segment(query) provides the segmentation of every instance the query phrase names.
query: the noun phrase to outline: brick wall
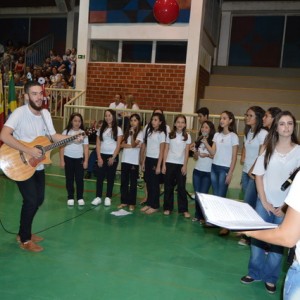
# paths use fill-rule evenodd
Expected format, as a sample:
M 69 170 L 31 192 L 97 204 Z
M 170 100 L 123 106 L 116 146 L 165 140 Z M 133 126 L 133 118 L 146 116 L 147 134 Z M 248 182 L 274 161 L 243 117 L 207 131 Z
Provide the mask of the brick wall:
M 108 106 L 113 100 L 116 93 L 121 93 L 123 97 L 129 94 L 133 94 L 140 109 L 147 109 L 151 110 L 155 107 L 159 107 L 166 111 L 171 111 L 180 112 L 182 108 L 182 102 L 184 85 L 185 69 L 185 65 L 148 64 L 116 63 L 97 63 L 88 63 L 87 94 L 87 105 L 96 106 Z

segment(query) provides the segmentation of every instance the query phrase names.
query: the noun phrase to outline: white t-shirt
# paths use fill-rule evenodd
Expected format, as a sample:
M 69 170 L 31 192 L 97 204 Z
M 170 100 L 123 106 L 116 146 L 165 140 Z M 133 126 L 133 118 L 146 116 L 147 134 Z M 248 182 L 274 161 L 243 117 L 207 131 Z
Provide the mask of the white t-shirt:
M 83 158 L 84 152 L 84 151 L 83 145 L 87 145 L 89 144 L 87 135 L 85 136 L 83 140 L 79 142 L 78 142 L 74 140 L 65 146 L 64 151 L 64 155 L 69 157 L 72 158 Z M 72 129 L 70 129 L 67 135 L 67 130 L 64 130 L 62 134 L 65 135 L 71 136 L 76 135 L 84 131 L 82 130 L 75 131 Z
M 246 153 L 245 158 L 243 169 L 243 173 L 244 172 L 248 173 L 255 161 L 259 153 L 260 146 L 263 144 L 268 133 L 265 129 L 261 129 L 254 139 L 253 138 L 254 133 L 249 130 L 247 136 L 248 137 L 244 136 L 244 145 Z
M 160 147 L 161 143 L 165 143 L 166 141 L 166 136 L 164 132 L 157 131 L 153 131 L 147 138 L 146 151 L 146 157 L 155 158 L 159 158 L 160 151 Z
M 267 201 L 275 207 L 280 207 L 282 206 L 287 195 L 289 188 L 285 191 L 281 191 L 281 187 L 284 182 L 288 179 L 291 174 L 296 168 L 300 166 L 300 146 L 296 145 L 290 152 L 284 155 L 279 153 L 275 150 L 270 160 L 266 171 L 264 165 L 264 160 L 265 152 L 258 157 L 253 170 L 253 174 L 258 175 L 263 177 L 264 190 L 266 195 Z
M 112 102 L 111 104 L 110 102 L 109 108 L 115 109 L 116 107 L 118 109 L 125 108 L 125 104 L 121 102 L 119 102 L 116 106 L 116 102 Z
M 139 159 L 140 151 L 140 147 L 135 147 L 137 148 L 123 148 L 122 157 L 122 162 L 135 165 L 139 165 Z M 143 141 L 143 133 L 141 130 L 137 135 L 136 140 L 140 141 L 141 144 Z M 129 135 L 127 140 L 127 144 L 131 144 L 132 137 L 133 136 Z
M 213 161 L 212 158 L 208 157 L 201 157 L 199 155 L 195 165 L 195 169 L 204 172 L 211 172 L 212 162 Z M 206 147 L 204 143 L 200 143 L 198 150 L 199 154 L 209 154 L 209 152 Z
M 44 115 L 44 121 L 41 115 L 37 115 L 33 114 L 29 108 L 29 105 L 23 105 L 23 106 L 16 108 L 13 112 L 9 117 L 5 124 L 7 126 L 13 129 L 13 136 L 17 139 L 26 142 L 31 142 L 39 136 L 52 135 L 56 134 L 50 114 L 48 110 L 44 109 L 40 112 Z M 44 169 L 44 165 L 42 164 L 35 169 L 40 170 Z M 45 124 L 46 121 L 47 127 Z
M 298 171 L 298 173 L 295 178 L 294 177 L 293 183 L 290 188 L 289 192 L 284 202 L 298 212 L 300 212 L 300 202 L 299 198 L 300 192 L 300 174 Z M 298 242 L 296 244 L 296 256 L 298 263 L 300 260 L 300 240 L 298 240 Z
M 115 140 L 114 139 L 112 131 L 112 128 L 107 128 L 103 133 L 103 139 L 104 140 L 100 141 L 100 153 L 104 154 L 111 155 L 113 154 L 117 146 L 117 141 Z M 119 126 L 118 128 L 117 137 L 122 136 L 123 134 L 122 130 Z M 100 130 L 98 130 L 96 135 L 99 137 L 100 135 Z
M 213 137 L 213 141 L 216 145 L 216 152 L 213 159 L 213 164 L 220 166 L 230 167 L 232 159 L 233 147 L 234 146 L 239 145 L 239 140 L 237 134 L 231 132 L 225 135 L 225 134 L 217 132 Z
M 170 144 L 169 145 L 169 148 L 166 161 L 168 163 L 178 164 L 183 165 L 185 157 L 185 152 L 186 146 L 191 144 L 191 137 L 189 133 L 186 141 L 184 141 L 184 137 L 183 137 L 182 133 L 177 133 L 176 131 L 176 137 L 172 139 L 169 138 L 169 133 L 167 136 L 166 143 Z

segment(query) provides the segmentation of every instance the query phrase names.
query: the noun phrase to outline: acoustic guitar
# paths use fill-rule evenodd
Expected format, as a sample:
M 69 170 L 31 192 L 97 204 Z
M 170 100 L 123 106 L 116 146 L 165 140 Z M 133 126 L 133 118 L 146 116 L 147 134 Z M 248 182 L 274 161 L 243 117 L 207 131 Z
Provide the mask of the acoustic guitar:
M 33 175 L 35 171 L 37 166 L 41 164 L 51 164 L 50 154 L 51 150 L 65 145 L 74 140 L 78 137 L 88 135 L 95 131 L 95 129 L 90 129 L 85 132 L 79 133 L 81 134 L 74 135 L 55 143 L 51 143 L 49 139 L 44 136 L 40 136 L 35 139 L 30 143 L 22 141 L 19 142 L 29 147 L 35 147 L 42 150 L 43 155 L 39 158 L 33 157 L 25 153 L 10 147 L 5 144 L 2 145 L 0 149 L 0 167 L 6 176 L 13 180 L 18 181 L 24 181 L 28 179 Z

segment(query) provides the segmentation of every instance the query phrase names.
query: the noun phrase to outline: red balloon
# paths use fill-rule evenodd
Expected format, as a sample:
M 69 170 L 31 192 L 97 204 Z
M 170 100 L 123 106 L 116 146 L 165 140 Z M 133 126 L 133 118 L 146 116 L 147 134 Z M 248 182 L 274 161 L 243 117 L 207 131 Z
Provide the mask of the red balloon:
M 165 24 L 169 24 L 173 23 L 177 20 L 179 13 L 179 6 L 176 0 L 157 0 L 154 5 L 153 7 L 153 11 L 155 19 L 160 23 Z

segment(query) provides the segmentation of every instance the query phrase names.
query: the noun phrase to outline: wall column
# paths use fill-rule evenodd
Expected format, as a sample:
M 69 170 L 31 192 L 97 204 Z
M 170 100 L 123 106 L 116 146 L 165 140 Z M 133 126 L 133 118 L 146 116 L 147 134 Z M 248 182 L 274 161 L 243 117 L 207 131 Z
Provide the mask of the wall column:
M 190 17 L 188 39 L 187 53 L 185 74 L 184 87 L 183 99 L 182 108 L 182 112 L 187 113 L 194 113 L 195 108 L 197 103 L 197 98 L 198 82 L 200 63 L 200 52 L 201 36 L 203 20 L 203 13 L 205 9 L 204 5 L 205 1 L 203 0 L 195 0 L 191 2 Z
M 228 62 L 229 53 L 230 39 L 231 16 L 231 11 L 224 11 L 226 12 L 222 12 L 221 24 L 220 37 L 218 51 L 217 65 L 220 66 L 227 66 Z
M 76 89 L 80 89 L 85 90 L 87 85 L 87 68 L 89 60 L 89 46 L 90 48 L 89 41 L 90 34 L 89 17 L 89 0 L 80 0 L 79 13 L 78 35 L 77 52 L 77 60 L 76 83 Z
M 71 11 L 67 13 L 67 26 L 66 43 L 66 49 L 70 49 L 73 48 L 74 27 L 74 14 L 75 0 L 71 0 L 70 3 L 71 7 Z

